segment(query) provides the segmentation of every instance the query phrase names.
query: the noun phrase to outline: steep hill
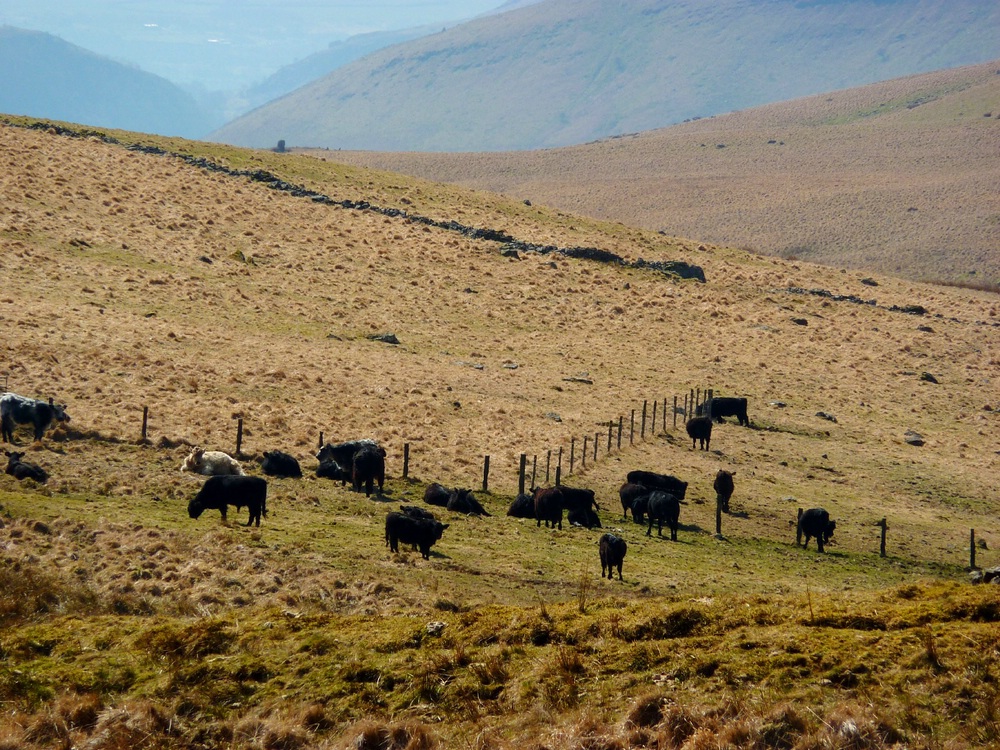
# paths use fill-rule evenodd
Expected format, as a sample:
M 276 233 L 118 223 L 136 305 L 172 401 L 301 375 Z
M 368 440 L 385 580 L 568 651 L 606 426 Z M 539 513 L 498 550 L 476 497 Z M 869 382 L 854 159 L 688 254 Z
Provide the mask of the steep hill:
M 586 215 L 781 256 L 911 278 L 993 286 L 1000 284 L 1000 200 L 995 187 L 1000 177 L 1000 60 L 985 64 L 925 74 L 694 121 L 668 128 L 571 148 L 519 153 L 476 154 L 313 152 L 322 158 L 401 172 L 490 191 Z
M 646 0 L 617 4 L 588 0 L 548 0 L 537 4 L 465 23 L 441 33 L 374 53 L 224 126 L 212 135 L 215 140 L 247 146 L 272 147 L 281 138 L 291 145 L 388 151 L 466 151 L 536 149 L 584 143 L 599 138 L 658 128 L 688 119 L 905 75 L 980 62 L 1000 56 L 1000 6 L 969 0 L 944 4 L 931 0 L 910 3 L 851 0 L 820 2 L 726 0 L 718 2 Z
M 996 743 L 998 589 L 966 583 L 971 550 L 982 566 L 996 565 L 1000 307 L 995 295 L 830 269 L 672 237 L 418 179 L 287 155 L 10 119 L 1 129 L 0 346 L 6 389 L 66 403 L 72 419 L 34 444 L 21 427 L 17 447 L 52 475 L 44 486 L 0 474 L 0 741 L 11 747 L 473 747 L 858 746 Z M 244 467 L 254 475 L 263 450 L 286 449 L 303 463 L 304 479 L 269 479 L 268 515 L 259 529 L 188 517 L 187 504 L 201 482 L 177 469 L 192 444 L 233 452 L 240 418 Z M 623 581 L 599 579 L 598 529 L 549 528 L 504 514 L 517 489 L 521 453 L 544 485 L 546 458 L 561 451 L 564 483 L 596 490 L 602 524 L 629 542 Z M 428 559 L 384 545 L 385 511 L 420 500 L 430 481 L 472 487 L 492 515 L 478 518 L 433 508 L 449 526 Z M 689 482 L 677 543 L 621 518 L 617 489 L 633 467 L 673 473 Z M 388 449 L 385 493 L 373 499 L 313 475 L 320 432 L 329 440 L 372 436 Z M 753 426 L 716 425 L 710 451 L 695 450 L 662 401 L 706 387 L 749 398 Z M 825 506 L 838 524 L 825 554 L 793 546 L 796 509 Z M 737 491 L 717 536 L 712 481 L 718 468 L 736 470 Z M 698 265 L 705 283 L 659 271 L 668 260 Z M 887 556 L 878 554 L 882 518 L 888 527 Z M 490 492 L 480 492 L 487 455 Z
M 203 136 L 211 127 L 210 118 L 187 93 L 165 79 L 97 55 L 49 34 L 3 26 L 0 33 L 0 112 L 84 123 L 98 127 L 117 127 L 137 131 L 189 137 Z

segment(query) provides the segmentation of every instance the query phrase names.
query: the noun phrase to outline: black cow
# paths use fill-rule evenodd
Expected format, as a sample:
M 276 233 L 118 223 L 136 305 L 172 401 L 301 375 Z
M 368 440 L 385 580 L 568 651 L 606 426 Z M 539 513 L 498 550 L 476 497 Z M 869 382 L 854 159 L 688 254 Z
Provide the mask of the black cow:
M 450 492 L 446 508 L 451 511 L 471 515 L 491 516 L 483 507 L 469 489 L 456 488 Z
M 351 476 L 338 462 L 332 459 L 328 459 L 321 462 L 316 470 L 316 476 L 320 478 L 327 478 L 333 480 L 342 480 L 342 487 Z
M 451 494 L 451 490 L 438 483 L 432 483 L 425 489 L 424 498 L 424 502 L 431 505 L 442 507 L 447 507 Z
M 626 519 L 629 511 L 633 511 L 634 502 L 639 498 L 649 494 L 650 489 L 644 485 L 630 482 L 626 482 L 619 488 L 619 494 L 623 510 L 623 520 Z M 633 518 L 635 518 L 634 511 Z
M 606 571 L 608 579 L 613 579 L 613 568 L 617 568 L 620 582 L 622 579 L 622 570 L 623 560 L 627 550 L 627 543 L 622 538 L 610 533 L 604 533 L 599 540 L 599 550 L 602 568 L 602 579 Z
M 188 510 L 190 518 L 197 519 L 205 510 L 216 509 L 220 511 L 223 522 L 227 521 L 227 506 L 232 505 L 239 511 L 243 507 L 248 507 L 249 517 L 246 526 L 253 524 L 260 526 L 261 516 L 267 517 L 266 499 L 267 489 L 267 481 L 260 477 L 241 475 L 217 475 L 208 478 L 194 498 L 189 503 Z
M 749 420 L 747 414 L 747 398 L 720 397 L 711 399 L 710 413 L 705 416 L 723 423 L 723 417 L 736 417 L 742 426 L 749 426 Z M 706 409 L 705 404 L 696 406 L 696 415 L 705 415 Z
M 797 530 L 797 542 L 799 537 L 804 537 L 802 545 L 805 549 L 811 536 L 816 538 L 818 552 L 823 553 L 825 544 L 829 542 L 834 533 L 836 522 L 830 519 L 829 514 L 824 508 L 811 508 L 803 512 L 799 518 Z
M 562 517 L 564 504 L 561 490 L 558 486 L 550 488 L 534 488 L 533 496 L 536 526 L 541 526 L 542 521 L 545 521 L 546 528 L 552 527 L 562 529 Z
M 48 475 L 46 471 L 36 464 L 29 462 L 23 460 L 24 452 L 9 452 L 5 453 L 8 457 L 8 463 L 5 472 L 19 480 L 27 479 L 29 478 L 39 483 L 44 483 L 48 480 Z
M 658 523 L 658 535 L 662 537 L 662 526 L 665 521 L 670 529 L 672 541 L 676 541 L 679 518 L 680 506 L 679 500 L 673 495 L 659 491 L 654 491 L 649 496 L 648 506 L 649 524 L 646 535 L 651 537 L 651 532 L 654 521 Z
M 524 518 L 535 518 L 533 494 L 520 493 L 511 504 L 506 515 L 511 517 Z
M 437 518 L 434 514 L 427 510 L 417 506 L 407 505 L 401 505 L 400 510 L 403 514 L 415 519 L 421 520 L 436 521 Z
M 9 392 L 0 396 L 0 436 L 6 442 L 14 444 L 13 434 L 17 424 L 31 424 L 34 428 L 34 441 L 40 441 L 46 430 L 55 422 L 69 422 L 70 418 L 65 409 L 65 405 L 56 405 L 51 397 L 47 402 L 25 397 Z
M 648 512 L 651 491 L 647 489 L 647 493 L 637 497 L 633 500 L 632 507 L 633 520 L 639 524 L 644 524 L 646 515 Z
M 353 460 L 356 453 L 363 448 L 372 446 L 379 448 L 378 444 L 373 439 L 361 439 L 335 443 L 325 443 L 315 455 L 316 459 L 322 463 L 329 460 L 335 461 L 344 471 L 346 475 L 342 480 L 342 485 L 353 478 Z
M 562 493 L 564 511 L 575 510 L 587 510 L 591 508 L 598 510 L 600 509 L 596 501 L 594 490 L 588 489 L 574 488 L 561 485 L 559 488 Z
M 369 445 L 361 448 L 353 456 L 352 484 L 355 491 L 360 491 L 363 483 L 364 485 L 366 497 L 370 496 L 377 481 L 378 495 L 382 495 L 385 475 L 385 462 L 386 450 L 376 445 Z
M 285 477 L 302 477 L 302 472 L 299 463 L 294 457 L 287 453 L 275 450 L 276 451 L 266 451 L 263 455 L 261 465 L 263 473 L 270 476 Z
M 588 529 L 597 528 L 603 528 L 598 515 L 592 508 L 583 508 L 575 507 L 567 511 L 567 522 L 572 526 L 580 526 Z
M 712 421 L 708 416 L 692 417 L 686 424 L 686 430 L 693 443 L 692 448 L 694 449 L 699 442 L 702 450 L 709 450 L 712 428 Z
M 399 542 L 415 545 L 419 548 L 423 558 L 428 559 L 431 546 L 442 537 L 443 531 L 448 528 L 449 524 L 444 524 L 436 520 L 414 517 L 405 513 L 392 511 L 387 514 L 385 528 L 385 540 L 391 551 L 397 554 Z
M 635 470 L 627 473 L 627 483 L 643 485 L 649 490 L 660 490 L 674 495 L 683 501 L 686 495 L 687 483 L 671 475 L 660 474 L 655 472 Z
M 736 473 L 720 469 L 717 473 L 713 485 L 717 495 L 717 504 L 722 511 L 728 513 L 730 509 L 729 504 L 730 499 L 734 491 L 734 482 L 733 478 Z

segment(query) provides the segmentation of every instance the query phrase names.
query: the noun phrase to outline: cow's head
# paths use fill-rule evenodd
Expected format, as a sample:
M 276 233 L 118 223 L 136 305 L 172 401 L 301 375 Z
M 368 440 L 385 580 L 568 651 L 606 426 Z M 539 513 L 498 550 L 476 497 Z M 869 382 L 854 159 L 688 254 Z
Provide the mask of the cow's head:
M 836 527 L 836 521 L 831 520 L 827 524 L 823 532 L 824 543 L 829 542 L 833 535 Z
M 55 420 L 59 422 L 70 422 L 70 418 L 66 411 L 67 404 L 55 404 L 54 399 L 50 397 L 48 402 Z
M 188 512 L 191 519 L 198 519 L 205 509 L 198 497 L 196 496 L 189 501 Z

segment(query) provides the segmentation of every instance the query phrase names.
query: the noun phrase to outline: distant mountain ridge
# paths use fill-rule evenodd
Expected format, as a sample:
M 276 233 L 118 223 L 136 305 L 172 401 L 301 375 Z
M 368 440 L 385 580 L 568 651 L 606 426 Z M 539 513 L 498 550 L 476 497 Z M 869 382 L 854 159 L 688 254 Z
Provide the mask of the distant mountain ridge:
M 78 47 L 50 34 L 4 26 L 0 30 L 0 112 L 73 122 L 99 127 L 110 127 L 135 131 L 192 138 L 203 137 L 211 127 L 211 120 L 190 95 L 161 77 L 114 61 Z
M 822 2 L 722 0 L 708 4 L 700 0 L 633 0 L 623 5 L 591 0 L 545 0 L 533 5 L 474 20 L 436 34 L 375 52 L 236 120 L 214 132 L 212 139 L 239 145 L 269 148 L 282 138 L 290 145 L 389 151 L 474 151 L 549 148 L 661 127 L 692 118 L 913 74 L 1000 58 L 1000 4 L 975 0 L 892 2 L 881 0 L 826 0 Z

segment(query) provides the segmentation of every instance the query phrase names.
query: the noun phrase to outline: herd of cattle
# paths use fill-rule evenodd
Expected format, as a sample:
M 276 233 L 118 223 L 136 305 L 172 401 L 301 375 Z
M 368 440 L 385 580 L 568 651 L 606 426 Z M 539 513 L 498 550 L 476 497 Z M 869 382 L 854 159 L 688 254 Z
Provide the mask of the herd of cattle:
M 267 479 L 247 475 L 239 461 L 223 452 L 195 447 L 183 461 L 180 470 L 209 477 L 188 504 L 188 515 L 195 520 L 208 509 L 219 510 L 225 523 L 229 506 L 249 509 L 247 527 L 267 517 Z M 638 470 L 629 472 L 619 490 L 624 521 L 630 512 L 635 523 L 647 525 L 646 536 L 651 536 L 654 523 L 660 537 L 665 523 L 676 542 L 681 508 L 685 501 L 688 483 L 670 475 Z M 594 490 L 559 485 L 552 487 L 538 487 L 517 496 L 508 509 L 507 516 L 534 519 L 537 527 L 562 529 L 564 512 L 569 524 L 590 529 L 602 527 Z M 386 451 L 372 439 L 323 444 L 315 456 L 319 462 L 315 476 L 352 483 L 354 491 L 383 494 Z M 411 545 L 429 560 L 430 550 L 449 526 L 427 509 L 403 504 L 398 511 L 388 511 L 385 523 L 385 543 L 394 554 L 400 542 Z M 16 425 L 31 424 L 36 442 L 54 422 L 70 422 L 64 406 L 7 393 L 0 396 L 0 416 L 4 441 L 12 444 Z M 698 414 L 687 421 L 686 429 L 695 446 L 708 451 L 713 421 L 722 421 L 722 416 L 735 416 L 742 425 L 749 425 L 746 398 L 719 398 L 698 409 Z M 431 483 L 424 492 L 424 504 L 467 515 L 490 516 L 470 490 Z M 803 548 L 815 537 L 819 553 L 832 537 L 836 524 L 822 508 L 805 510 L 799 518 L 797 540 L 804 537 Z M 616 534 L 603 533 L 598 542 L 603 577 L 612 578 L 615 568 L 621 581 L 627 542 Z M 266 476 L 297 479 L 304 476 L 298 460 L 281 450 L 264 452 L 260 467 Z M 49 479 L 46 470 L 25 460 L 23 452 L 7 451 L 9 475 L 42 483 Z M 713 482 L 718 510 L 727 513 L 734 490 L 734 472 L 719 469 Z

